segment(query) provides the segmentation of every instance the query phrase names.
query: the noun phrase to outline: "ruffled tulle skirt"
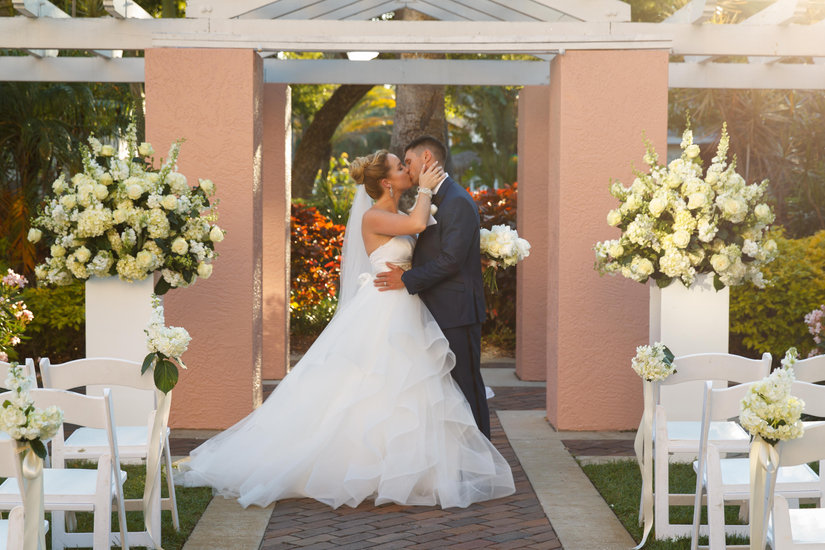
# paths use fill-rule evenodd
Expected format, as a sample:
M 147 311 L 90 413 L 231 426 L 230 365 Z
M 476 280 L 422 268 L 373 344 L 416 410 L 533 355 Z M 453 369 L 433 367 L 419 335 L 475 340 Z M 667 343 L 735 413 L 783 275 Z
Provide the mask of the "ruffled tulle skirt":
M 376 504 L 433 505 L 460 507 L 514 493 L 514 485 L 510 466 L 476 426 L 469 406 L 450 374 L 455 359 L 444 336 L 421 300 L 405 291 L 378 292 L 369 281 L 344 310 L 339 311 L 318 339 L 262 406 L 240 422 L 196 448 L 175 481 L 187 485 L 208 485 L 221 495 L 238 498 L 241 506 L 264 506 L 281 499 L 307 496 L 336 508 L 342 505 L 356 506 L 367 498 L 374 498 Z

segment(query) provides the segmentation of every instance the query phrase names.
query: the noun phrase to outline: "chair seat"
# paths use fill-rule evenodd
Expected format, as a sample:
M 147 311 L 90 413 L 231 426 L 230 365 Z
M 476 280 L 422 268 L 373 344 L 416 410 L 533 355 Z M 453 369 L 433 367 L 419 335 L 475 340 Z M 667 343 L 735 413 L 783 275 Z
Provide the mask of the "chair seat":
M 825 543 L 825 509 L 821 508 L 803 508 L 799 509 L 790 509 L 789 512 L 792 537 L 795 544 L 821 544 Z
M 82 427 L 74 431 L 66 440 L 64 445 L 66 458 L 73 458 L 81 457 L 85 454 L 96 455 L 108 452 L 108 444 L 106 430 Z M 116 435 L 120 457 L 145 457 L 149 434 L 147 426 L 122 426 L 116 428 Z M 171 429 L 167 428 L 167 438 Z
M 799 498 L 813 492 L 818 494 L 819 476 L 806 464 L 783 467 L 779 468 L 776 484 L 776 491 L 781 492 L 789 498 Z M 732 495 L 741 494 L 747 497 L 750 493 L 750 463 L 749 458 L 732 458 L 720 460 L 720 468 L 726 495 Z M 693 461 L 693 470 L 698 472 L 698 461 Z M 798 497 L 791 496 L 798 485 Z M 801 487 L 802 484 L 808 484 L 808 487 Z M 707 484 L 706 474 L 704 480 Z
M 722 452 L 748 452 L 750 443 L 750 435 L 736 423 L 731 421 L 715 421 L 710 423 L 708 437 Z M 701 421 L 668 421 L 667 426 L 669 451 L 674 452 L 697 452 L 701 431 Z
M 47 509 L 54 509 L 60 505 L 81 500 L 90 502 L 94 500 L 96 490 L 98 471 L 89 469 L 73 469 L 44 469 L 43 473 L 44 491 L 44 504 Z M 0 486 L 0 505 L 7 504 L 19 503 L 19 488 L 16 478 L 7 478 Z M 127 476 L 126 472 L 121 470 L 120 474 L 122 483 L 126 480 Z M 112 495 L 115 496 L 115 488 L 112 486 Z

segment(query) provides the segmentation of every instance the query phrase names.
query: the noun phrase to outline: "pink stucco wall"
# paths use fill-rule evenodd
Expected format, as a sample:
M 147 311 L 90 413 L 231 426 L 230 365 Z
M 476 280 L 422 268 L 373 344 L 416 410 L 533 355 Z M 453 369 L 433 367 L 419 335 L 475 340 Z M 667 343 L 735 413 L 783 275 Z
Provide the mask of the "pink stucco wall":
M 548 321 L 547 306 L 549 287 L 547 283 L 549 254 L 547 243 L 549 222 L 548 212 L 549 168 L 548 156 L 549 144 L 549 86 L 527 86 L 521 90 L 518 100 L 518 191 L 517 228 L 520 236 L 528 240 L 532 245 L 530 255 L 517 269 L 516 374 L 521 380 L 544 381 L 547 376 Z
M 290 268 L 289 256 L 291 137 L 291 112 L 290 87 L 282 84 L 264 84 L 263 93 L 263 302 L 263 361 L 262 375 L 264 379 L 281 379 L 285 376 L 288 363 L 289 345 L 289 302 Z
M 262 204 L 261 195 L 263 74 L 261 58 L 254 51 L 205 49 L 148 49 L 146 53 L 146 134 L 162 157 L 172 141 L 185 138 L 179 161 L 179 169 L 193 184 L 199 177 L 212 179 L 216 183 L 220 217 L 218 222 L 227 232 L 225 240 L 215 247 L 219 254 L 210 280 L 200 280 L 191 288 L 172 290 L 165 298 L 167 324 L 187 327 L 193 339 L 184 358 L 190 369 L 182 372 L 174 394 L 170 425 L 176 428 L 225 428 L 247 414 L 261 401 L 262 319 Z
M 643 168 L 643 131 L 663 155 L 666 149 L 668 83 L 667 78 L 668 53 L 664 51 L 570 51 L 555 57 L 551 64 L 549 160 L 549 227 L 547 244 L 550 253 L 548 280 L 548 385 L 547 412 L 549 421 L 559 430 L 630 429 L 637 427 L 642 409 L 641 384 L 629 365 L 636 346 L 648 341 L 648 287 L 619 277 L 602 277 L 593 269 L 594 255 L 592 248 L 596 241 L 618 237 L 618 230 L 608 226 L 604 217 L 618 202 L 608 194 L 611 177 L 629 185 L 633 179 L 631 163 Z

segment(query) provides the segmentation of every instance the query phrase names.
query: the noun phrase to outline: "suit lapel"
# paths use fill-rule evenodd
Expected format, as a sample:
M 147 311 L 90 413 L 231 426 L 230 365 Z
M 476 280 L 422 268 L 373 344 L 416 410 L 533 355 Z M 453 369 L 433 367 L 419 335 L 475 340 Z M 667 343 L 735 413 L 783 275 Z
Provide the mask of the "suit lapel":
M 452 184 L 452 180 L 448 175 L 442 183 L 439 189 L 437 194 L 432 198 L 432 203 L 438 207 L 446 194 L 448 186 Z

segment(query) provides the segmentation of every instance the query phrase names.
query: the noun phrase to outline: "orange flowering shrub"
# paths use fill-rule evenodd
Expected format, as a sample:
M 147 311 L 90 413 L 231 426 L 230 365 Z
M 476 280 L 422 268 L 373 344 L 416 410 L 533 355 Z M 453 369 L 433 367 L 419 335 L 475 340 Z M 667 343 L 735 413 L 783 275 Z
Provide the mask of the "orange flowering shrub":
M 334 311 L 335 301 L 340 271 L 340 256 L 345 226 L 332 223 L 314 207 L 293 203 L 291 207 L 291 281 L 290 314 L 298 329 L 303 325 L 326 324 Z

